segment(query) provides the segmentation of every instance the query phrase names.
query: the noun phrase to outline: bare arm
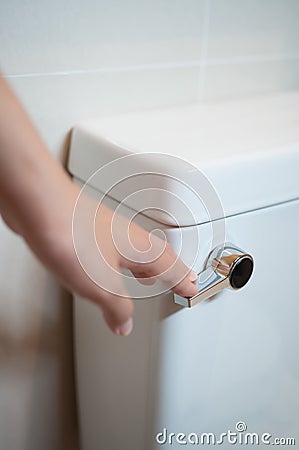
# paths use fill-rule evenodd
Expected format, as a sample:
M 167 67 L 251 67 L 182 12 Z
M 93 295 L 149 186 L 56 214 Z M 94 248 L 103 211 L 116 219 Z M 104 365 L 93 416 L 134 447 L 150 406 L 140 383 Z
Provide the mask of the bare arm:
M 22 236 L 43 264 L 53 272 L 65 286 L 98 304 L 102 309 L 106 322 L 113 332 L 122 335 L 128 335 L 132 328 L 133 304 L 126 294 L 120 278 L 117 274 L 122 267 L 128 268 L 137 277 L 150 278 L 154 283 L 155 277 L 163 277 L 162 273 L 175 262 L 174 268 L 167 273 L 174 285 L 173 290 L 185 296 L 192 296 L 198 291 L 193 282 L 196 277 L 177 257 L 168 244 L 162 255 L 152 263 L 139 265 L 123 258 L 116 250 L 111 235 L 111 224 L 113 212 L 104 205 L 100 207 L 96 221 L 96 235 L 99 248 L 111 267 L 116 269 L 107 273 L 107 264 L 99 265 L 99 271 L 105 280 L 110 279 L 113 286 L 117 286 L 117 294 L 103 288 L 92 281 L 79 264 L 72 241 L 72 219 L 74 207 L 79 194 L 79 189 L 71 180 L 65 171 L 51 156 L 26 113 L 4 79 L 0 77 L 0 212 L 7 225 L 14 231 Z M 150 245 L 148 233 L 137 225 L 132 223 L 131 228 L 135 248 L 143 250 Z M 92 208 L 92 200 L 86 197 L 86 209 Z M 126 230 L 127 224 L 121 219 L 118 226 Z M 179 282 L 175 283 L 176 278 Z

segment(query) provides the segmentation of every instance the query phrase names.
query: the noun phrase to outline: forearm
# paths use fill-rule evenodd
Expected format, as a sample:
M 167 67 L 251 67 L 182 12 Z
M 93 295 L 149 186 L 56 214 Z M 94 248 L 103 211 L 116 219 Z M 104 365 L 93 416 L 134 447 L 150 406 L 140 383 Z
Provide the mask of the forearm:
M 0 211 L 4 219 L 10 227 L 20 234 L 25 235 L 27 229 L 33 226 L 47 226 L 49 219 L 49 209 L 56 205 L 45 205 L 50 198 L 45 198 L 45 193 L 54 194 L 55 186 L 54 179 L 59 187 L 58 195 L 62 195 L 61 188 L 68 190 L 71 183 L 62 167 L 51 157 L 44 143 L 38 134 L 25 111 L 3 78 L 1 76 L 0 81 Z

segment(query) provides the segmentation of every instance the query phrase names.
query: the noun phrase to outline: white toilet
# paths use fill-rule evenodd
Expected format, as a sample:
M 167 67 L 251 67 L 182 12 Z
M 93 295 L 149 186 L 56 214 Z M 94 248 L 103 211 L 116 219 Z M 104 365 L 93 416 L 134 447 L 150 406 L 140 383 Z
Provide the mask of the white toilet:
M 123 213 L 132 216 L 139 210 L 138 220 L 148 229 L 162 229 L 173 247 L 188 266 L 193 266 L 198 273 L 206 269 L 210 251 L 229 242 L 244 250 L 244 256 L 254 259 L 254 269 L 250 280 L 241 290 L 223 289 L 210 299 L 183 299 L 167 293 L 135 301 L 134 330 L 129 337 L 121 338 L 114 335 L 107 329 L 99 309 L 89 302 L 75 297 L 74 317 L 76 376 L 82 450 L 154 450 L 160 448 L 191 448 L 202 445 L 221 445 L 222 449 L 239 448 L 248 441 L 250 447 L 284 444 L 299 445 L 299 325 L 298 261 L 299 245 L 299 93 L 289 92 L 245 100 L 190 106 L 101 118 L 80 124 L 73 129 L 68 170 L 81 187 L 87 181 L 87 190 L 98 199 L 120 175 L 125 181 L 110 191 L 106 199 L 113 208 L 121 204 Z M 193 189 L 206 195 L 205 181 L 211 189 L 201 203 Z M 116 159 L 126 155 L 138 155 L 132 159 L 125 158 L 119 163 Z M 113 176 L 111 181 L 105 169 L 110 165 Z M 136 172 L 148 175 L 140 178 L 133 176 Z M 146 287 L 140 286 L 140 298 Z

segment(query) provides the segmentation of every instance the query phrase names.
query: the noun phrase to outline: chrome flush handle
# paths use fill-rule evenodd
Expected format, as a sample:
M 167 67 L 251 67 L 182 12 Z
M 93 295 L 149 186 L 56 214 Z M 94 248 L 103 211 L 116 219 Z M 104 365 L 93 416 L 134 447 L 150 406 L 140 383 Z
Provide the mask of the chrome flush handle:
M 237 290 L 245 286 L 251 277 L 254 264 L 253 257 L 239 248 L 228 242 L 223 245 L 216 247 L 210 254 L 207 259 L 205 266 L 205 270 L 198 275 L 197 285 L 199 290 L 198 294 L 190 298 L 185 298 L 175 294 L 174 299 L 175 302 L 183 306 L 191 307 L 202 301 L 207 299 L 214 295 L 218 292 L 225 288 L 229 288 Z

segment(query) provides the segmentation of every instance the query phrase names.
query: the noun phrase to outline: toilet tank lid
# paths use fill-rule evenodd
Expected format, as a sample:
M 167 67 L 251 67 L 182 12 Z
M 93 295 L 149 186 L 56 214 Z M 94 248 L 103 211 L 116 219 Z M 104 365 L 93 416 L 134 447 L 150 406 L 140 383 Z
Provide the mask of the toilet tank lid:
M 210 182 L 220 198 L 225 217 L 296 199 L 299 195 L 299 91 L 291 91 L 252 98 L 199 105 L 195 104 L 171 108 L 102 117 L 82 122 L 73 128 L 68 165 L 68 169 L 73 176 L 83 182 L 89 181 L 94 188 L 101 192 L 107 188 L 101 177 L 89 178 L 96 170 L 122 156 L 151 153 L 151 159 L 143 158 L 141 170 L 150 171 L 152 159 L 156 157 L 158 166 L 170 176 L 181 177 L 181 171 L 187 171 L 189 181 L 195 174 L 187 166 L 167 163 L 167 158 L 160 158 L 159 154 L 169 154 L 187 161 L 199 169 Z M 203 223 L 211 218 L 190 198 L 185 201 L 190 202 L 195 214 L 191 221 L 179 210 L 176 215 L 176 225 L 185 226 Z M 157 211 L 144 213 L 166 224 L 174 225 L 173 220 L 161 212 L 165 205 L 166 198 L 158 200 Z M 182 191 L 178 192 L 176 186 L 172 184 L 167 187 L 179 196 L 185 195 Z M 123 201 L 119 189 L 112 196 L 119 201 Z M 132 208 L 136 208 L 129 198 L 125 203 Z M 194 177 L 191 183 L 198 183 Z

